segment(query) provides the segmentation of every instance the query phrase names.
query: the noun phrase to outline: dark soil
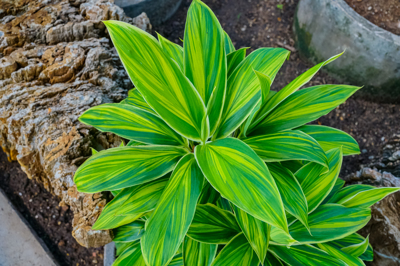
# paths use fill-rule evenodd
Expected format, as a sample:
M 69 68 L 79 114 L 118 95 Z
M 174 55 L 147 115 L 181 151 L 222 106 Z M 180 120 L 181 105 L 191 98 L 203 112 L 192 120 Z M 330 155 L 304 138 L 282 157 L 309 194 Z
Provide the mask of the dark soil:
M 292 80 L 312 66 L 301 61 L 296 51 L 292 32 L 293 16 L 298 0 L 203 0 L 215 13 L 224 29 L 230 36 L 237 49 L 241 47 L 250 47 L 249 52 L 261 47 L 283 47 L 292 51 L 290 60 L 285 63 L 275 79 L 272 89 L 277 90 L 282 88 Z M 382 148 L 389 137 L 396 133 L 400 132 L 400 105 L 375 103 L 366 101 L 353 96 L 344 104 L 340 106 L 329 114 L 321 118 L 316 122 L 343 130 L 350 134 L 359 142 L 362 153 L 356 156 L 345 157 L 342 172 L 342 176 L 352 173 L 360 169 L 360 166 L 370 163 L 373 156 L 380 156 Z M 181 45 L 184 31 L 187 10 L 192 0 L 184 0 L 181 7 L 174 16 L 163 25 L 154 28 L 154 30 L 171 40 Z M 319 73 L 307 86 L 337 83 L 334 79 L 323 73 Z M 399 0 L 375 0 L 374 2 L 393 3 Z M 367 2 L 371 0 L 361 0 Z
M 58 198 L 47 191 L 38 183 L 27 178 L 26 174 L 22 171 L 17 161 L 9 163 L 5 154 L 0 149 L 0 188 L 4 190 L 8 197 L 21 214 L 22 214 L 50 250 L 60 265 L 64 266 L 103 265 L 103 248 L 89 249 L 80 246 L 72 236 L 72 222 L 73 214 L 67 206 L 62 207 L 58 206 L 59 202 Z
M 357 13 L 364 17 L 368 20 L 376 25 L 397 35 L 400 35 L 400 4 L 399 0 L 345 0 Z

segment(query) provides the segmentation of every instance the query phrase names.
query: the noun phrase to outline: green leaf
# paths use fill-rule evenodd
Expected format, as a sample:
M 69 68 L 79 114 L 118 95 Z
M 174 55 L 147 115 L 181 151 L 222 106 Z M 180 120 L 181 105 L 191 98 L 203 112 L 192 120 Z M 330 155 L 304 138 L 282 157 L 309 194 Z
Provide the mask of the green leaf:
M 369 236 L 367 236 L 367 237 L 364 241 L 350 246 L 344 247 L 341 250 L 351 255 L 351 256 L 358 257 L 365 253 L 367 250 L 369 243 Z
M 169 266 L 184 266 L 183 257 L 183 255 L 181 254 L 177 254 L 177 256 L 176 254 L 168 265 Z
M 342 261 L 326 253 L 326 252 L 312 246 L 306 245 L 298 245 L 289 247 L 281 246 L 270 246 L 270 251 L 280 259 L 290 265 L 303 266 L 301 265 L 314 266 L 328 265 L 331 266 L 347 266 Z
M 194 154 L 188 154 L 181 159 L 174 170 L 168 183 L 164 190 L 154 211 L 151 217 L 147 222 L 146 227 L 146 231 L 141 240 L 143 255 L 147 264 L 154 266 L 163 266 L 168 264 L 176 253 L 188 230 L 194 216 L 197 201 L 201 191 L 204 179 L 193 155 Z
M 356 232 L 367 224 L 371 216 L 371 210 L 362 208 L 348 208 L 338 204 L 327 204 L 319 206 L 313 213 L 311 213 L 308 218 L 308 223 L 311 234 L 308 231 L 298 220 L 289 227 L 289 232 L 293 238 L 302 243 L 321 243 L 342 238 Z
M 236 51 L 236 50 L 228 34 L 224 31 L 224 44 L 225 50 L 227 55 L 235 51 Z
M 233 238 L 222 250 L 215 259 L 212 266 L 227 266 L 238 265 L 255 266 L 259 266 L 259 261 L 257 256 L 254 252 L 251 246 L 247 241 L 242 232 Z
M 390 194 L 396 192 L 400 190 L 400 188 L 396 187 L 376 187 L 368 185 L 359 184 L 355 185 L 348 186 L 343 188 L 339 191 L 331 198 L 329 202 L 337 203 L 347 207 L 352 207 L 367 208 L 371 206 L 385 197 Z
M 141 109 L 125 104 L 105 104 L 93 107 L 86 111 L 80 116 L 79 121 L 85 124 L 90 125 L 103 132 L 111 132 L 127 139 L 149 144 L 164 145 L 180 145 L 184 144 L 184 140 L 161 119 L 157 116 Z
M 260 122 L 252 129 L 250 129 L 251 133 L 250 135 L 253 136 L 286 130 L 295 128 L 317 119 L 322 116 L 327 114 L 336 107 L 342 103 L 360 88 L 359 87 L 344 85 L 321 85 L 303 89 L 294 93 L 281 102 L 278 107 L 274 109 Z
M 156 114 L 154 111 L 147 103 L 144 99 L 140 92 L 135 88 L 133 89 L 131 89 L 128 93 L 128 97 L 124 100 L 119 103 L 124 104 L 131 105 L 133 106 L 149 112 L 156 115 Z
M 144 234 L 144 230 L 145 222 L 140 220 L 138 220 L 131 223 L 118 227 L 117 228 L 113 230 L 114 236 L 113 241 L 118 242 L 131 242 L 140 239 L 143 234 Z
M 126 146 L 140 146 L 147 145 L 136 141 L 130 140 L 127 144 Z
M 351 246 L 359 244 L 365 242 L 365 238 L 360 235 L 356 233 L 350 235 L 340 239 L 334 241 L 328 242 L 329 244 L 334 246 L 338 249 L 340 249 Z M 361 255 L 360 254 L 360 259 L 364 260 L 365 261 L 373 261 L 373 251 L 372 247 L 369 243 L 368 246 L 365 252 Z
M 359 154 L 360 152 L 358 144 L 355 139 L 348 134 L 340 130 L 333 128 L 325 126 L 315 125 L 307 125 L 297 128 L 297 129 L 309 135 L 318 142 L 324 151 L 328 151 L 334 148 L 342 147 L 344 157 L 345 156 L 350 155 Z
M 215 205 L 220 197 L 220 194 L 212 187 L 210 183 L 206 182 L 206 183 L 203 188 L 200 196 L 198 202 L 198 204 L 203 204 L 210 203 Z
M 135 242 L 131 242 L 132 244 L 127 247 L 118 258 L 114 261 L 113 266 L 127 266 L 125 265 L 134 266 L 146 266 L 145 262 L 142 255 L 140 243 L 141 242 L 137 241 Z
M 248 241 L 260 260 L 261 264 L 265 264 L 264 263 L 267 253 L 269 242 L 269 238 L 271 226 L 255 218 L 232 204 L 232 208 L 234 211 L 236 219 L 239 225 Z
M 74 177 L 74 181 L 77 186 L 78 191 L 86 193 L 95 193 L 107 190 L 118 190 L 154 180 L 164 175 L 172 170 L 178 161 L 187 152 L 182 148 L 171 146 L 138 146 L 134 147 L 123 147 L 113 148 L 99 152 L 91 157 L 82 164 L 76 172 Z
M 217 138 L 224 138 L 231 134 L 235 129 L 241 125 L 261 99 L 261 91 L 258 78 L 254 71 L 255 70 L 270 77 L 271 81 L 273 81 L 279 69 L 286 59 L 289 53 L 287 50 L 280 48 L 260 48 L 253 52 L 242 61 L 235 69 L 228 79 L 226 98 L 220 126 L 215 134 Z
M 257 153 L 260 158 L 267 162 L 276 162 L 288 160 L 303 160 L 315 162 L 328 168 L 328 162 L 325 153 L 316 141 L 303 132 L 294 130 L 285 131 L 276 133 L 257 136 L 242 140 L 247 144 Z
M 199 141 L 200 139 L 201 122 L 206 112 L 205 106 L 200 96 L 192 84 L 180 70 L 178 65 L 163 52 L 162 48 L 156 39 L 148 33 L 127 23 L 116 21 L 104 21 L 115 47 L 126 70 L 136 88 L 139 90 L 145 100 L 154 111 L 171 127 L 180 134 L 192 140 Z
M 126 249 L 133 245 L 136 245 L 139 241 L 138 239 L 137 241 L 131 242 L 114 242 L 116 247 L 116 256 L 120 256 Z
M 227 55 L 227 76 L 229 79 L 229 77 L 240 63 L 245 59 L 246 55 L 247 47 L 243 47 L 245 48 L 241 48 L 228 54 Z
M 169 56 L 171 59 L 175 61 L 182 71 L 183 71 L 184 67 L 183 62 L 183 48 L 179 45 L 172 42 L 157 33 L 158 38 L 161 46 L 165 54 Z
M 270 89 L 272 82 L 270 77 L 258 71 L 254 70 L 254 71 L 256 74 L 260 84 L 261 90 L 261 103 L 263 104 L 267 101 L 270 90 Z
M 253 125 L 255 125 L 262 121 L 263 119 L 281 103 L 292 94 L 300 88 L 305 84 L 309 82 L 320 69 L 320 68 L 329 63 L 340 57 L 343 53 L 337 55 L 332 57 L 325 61 L 315 66 L 303 73 L 277 93 L 271 100 L 265 103 L 257 114 L 255 121 Z
M 306 198 L 300 185 L 297 180 L 291 172 L 287 169 L 283 167 L 278 163 L 269 163 L 268 167 L 271 174 L 274 178 L 280 193 L 286 211 L 301 221 L 304 226 L 308 227 L 307 223 L 308 215 L 308 206 Z
M 272 254 L 271 252 L 268 252 L 266 257 L 264 266 L 284 266 L 284 264 L 278 259 L 273 255 Z
M 195 240 L 203 243 L 214 244 L 224 244 L 228 243 L 231 239 L 241 231 L 239 226 L 236 221 L 234 215 L 230 212 L 217 207 L 217 206 L 210 204 L 197 204 L 196 212 L 191 225 L 187 233 L 189 237 Z
M 231 138 L 226 138 L 195 147 L 195 155 L 198 163 L 202 171 L 209 182 L 222 196 L 240 208 L 256 218 L 287 231 L 287 224 L 282 201 L 277 187 L 265 164 L 256 154 L 253 150 L 240 140 Z
M 317 164 L 312 162 L 306 165 L 299 170 L 295 175 L 298 179 L 300 183 L 307 200 L 308 204 L 308 209 L 309 213 L 313 212 L 323 201 L 329 194 L 333 188 L 340 172 L 343 157 L 342 156 L 342 152 L 338 147 L 327 152 L 326 154 L 328 158 L 329 166 L 329 171 L 325 173 L 322 172 L 326 171 L 321 166 Z
M 220 120 L 225 97 L 227 74 L 227 65 L 225 49 L 224 32 L 214 13 L 201 1 L 193 1 L 188 11 L 184 37 L 184 71 L 187 78 L 191 81 L 203 100 L 208 110 L 207 111 L 209 117 L 210 129 L 210 133 L 214 132 Z M 214 98 L 210 100 L 212 93 Z
M 99 217 L 91 229 L 95 230 L 103 230 L 115 228 L 127 224 L 136 220 L 141 217 L 146 213 L 154 209 L 169 179 L 169 174 L 164 177 L 147 183 L 146 183 L 132 187 L 123 189 L 112 201 L 108 203 L 101 213 Z
M 352 256 L 346 253 L 339 249 L 337 249 L 333 246 L 327 243 L 318 243 L 317 246 L 322 250 L 346 263 L 346 265 L 351 266 L 365 266 L 365 264 L 359 258 L 355 257 Z
M 330 202 L 330 199 L 343 187 L 345 183 L 346 182 L 339 178 L 337 178 L 334 186 L 328 196 L 323 200 L 322 204 L 324 204 Z
M 210 266 L 216 255 L 217 249 L 217 245 L 213 244 L 208 244 L 199 242 L 191 239 L 187 236 L 184 241 L 183 248 L 183 257 L 184 265 L 197 266 Z
M 297 242 L 295 239 L 293 239 L 291 235 L 283 230 L 273 226 L 271 227 L 270 236 L 270 243 L 276 245 L 281 245 L 290 246 Z

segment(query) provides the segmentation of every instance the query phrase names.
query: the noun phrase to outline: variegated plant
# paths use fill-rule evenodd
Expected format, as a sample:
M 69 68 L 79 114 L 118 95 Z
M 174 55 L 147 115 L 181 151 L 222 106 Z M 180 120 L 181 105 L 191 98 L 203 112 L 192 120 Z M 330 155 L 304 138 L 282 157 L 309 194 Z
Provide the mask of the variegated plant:
M 322 67 L 340 56 L 336 56 L 311 68 L 278 92 L 269 89 L 278 71 L 290 53 L 280 48 L 260 48 L 246 56 L 246 48 L 236 50 L 211 10 L 199 0 L 194 0 L 188 12 L 183 48 L 160 36 L 156 39 L 144 31 L 123 22 L 109 21 L 105 23 L 125 68 L 136 88 L 129 92 L 129 97 L 119 104 L 105 104 L 89 109 L 80 117 L 80 121 L 103 131 L 114 133 L 130 141 L 128 145 L 97 152 L 78 169 L 74 179 L 79 191 L 89 193 L 111 190 L 115 197 L 104 209 L 93 228 L 98 229 L 113 229 L 119 256 L 114 265 L 145 265 L 154 266 L 177 265 L 201 266 L 264 265 L 364 265 L 363 260 L 372 260 L 372 249 L 367 240 L 355 233 L 370 220 L 370 206 L 390 193 L 396 192 L 398 188 L 377 188 L 365 185 L 343 186 L 344 182 L 338 178 L 343 156 L 360 153 L 356 140 L 344 132 L 324 126 L 306 124 L 326 114 L 350 97 L 359 87 L 344 85 L 320 85 L 300 90 Z

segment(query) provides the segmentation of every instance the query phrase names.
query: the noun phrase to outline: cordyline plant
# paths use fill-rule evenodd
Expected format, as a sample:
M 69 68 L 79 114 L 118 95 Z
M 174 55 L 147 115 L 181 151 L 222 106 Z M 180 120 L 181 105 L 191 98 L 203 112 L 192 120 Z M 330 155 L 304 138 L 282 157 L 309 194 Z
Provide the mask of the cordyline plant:
M 74 179 L 79 191 L 89 193 L 112 191 L 115 197 L 103 210 L 92 229 L 113 229 L 119 257 L 113 265 L 146 265 L 153 266 L 176 265 L 236 265 L 364 265 L 363 260 L 371 262 L 373 253 L 368 241 L 357 233 L 370 219 L 370 206 L 399 188 L 377 188 L 366 185 L 343 186 L 345 182 L 338 178 L 343 156 L 360 153 L 357 142 L 349 135 L 339 130 L 324 126 L 306 124 L 328 113 L 357 91 L 359 87 L 344 85 L 320 85 L 298 90 L 314 76 L 321 67 L 336 59 L 338 55 L 311 68 L 278 92 L 269 89 L 278 71 L 290 53 L 280 48 L 259 48 L 246 57 L 246 48 L 236 50 L 211 10 L 199 0 L 194 0 L 188 12 L 183 48 L 159 35 L 157 40 L 146 32 L 123 22 L 109 21 L 105 23 L 126 70 L 135 86 L 126 100 L 118 104 L 105 104 L 89 109 L 80 117 L 80 121 L 103 131 L 114 133 L 130 141 L 128 145 L 97 152 L 78 169 Z

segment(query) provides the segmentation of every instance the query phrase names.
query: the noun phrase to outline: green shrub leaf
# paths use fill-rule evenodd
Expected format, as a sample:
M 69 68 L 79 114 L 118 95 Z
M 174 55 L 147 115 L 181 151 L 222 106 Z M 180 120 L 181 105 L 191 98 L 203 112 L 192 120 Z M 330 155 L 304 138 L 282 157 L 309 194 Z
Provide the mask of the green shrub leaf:
M 125 104 L 105 104 L 93 107 L 83 113 L 80 117 L 79 121 L 85 124 L 90 125 L 103 132 L 111 132 L 127 139 L 149 144 L 164 145 L 180 145 L 184 144 L 184 140 L 161 119 L 157 116 L 141 109 Z
M 260 260 L 261 264 L 264 264 L 268 249 L 269 241 L 271 226 L 264 222 L 255 218 L 234 205 L 232 203 L 232 208 L 234 211 L 236 219 L 241 229 L 248 241 Z
M 116 21 L 104 21 L 115 47 L 133 83 L 143 96 L 145 100 L 167 124 L 183 136 L 193 140 L 200 140 L 201 121 L 206 111 L 204 104 L 200 96 L 190 81 L 183 74 L 176 63 L 165 54 L 157 40 L 153 36 L 142 30 L 127 23 Z
M 366 242 L 368 242 L 365 238 L 360 235 L 356 233 L 350 235 L 340 239 L 334 241 L 328 242 L 331 245 L 339 249 L 357 245 L 358 246 Z M 359 256 L 361 260 L 368 261 L 373 261 L 373 251 L 372 247 L 369 243 L 366 250 L 363 254 Z
M 236 50 L 228 34 L 224 31 L 224 44 L 225 50 L 227 55 L 235 51 L 236 51 Z
M 342 251 L 343 250 L 338 249 L 331 245 L 327 243 L 318 243 L 317 245 L 320 249 L 337 258 L 346 263 L 346 265 L 353 266 L 365 266 L 361 259 L 352 256 L 347 253 Z
M 125 265 L 134 266 L 146 266 L 145 262 L 142 255 L 141 246 L 139 241 L 135 241 L 130 243 L 129 244 L 113 263 L 113 266 L 127 266 Z
M 143 255 L 147 264 L 157 266 L 163 266 L 168 264 L 176 253 L 183 240 L 195 214 L 196 204 L 201 191 L 204 179 L 200 169 L 197 165 L 193 154 L 188 154 L 181 159 L 174 170 L 168 183 L 164 190 L 150 219 L 147 221 L 145 234 L 141 239 Z
M 133 222 L 119 227 L 113 230 L 114 236 L 113 241 L 116 242 L 131 242 L 140 239 L 141 237 L 144 233 L 145 222 L 141 220 L 138 220 Z
M 138 108 L 142 109 L 156 115 L 156 114 L 154 111 L 147 103 L 144 99 L 140 92 L 135 88 L 128 92 L 128 97 L 119 103 L 124 104 L 131 105 Z
M 229 79 L 229 77 L 240 63 L 245 59 L 246 55 L 247 47 L 245 47 L 238 50 L 234 51 L 227 55 L 227 76 Z
M 367 236 L 367 237 L 364 241 L 350 246 L 344 247 L 341 250 L 351 255 L 351 256 L 358 257 L 365 253 L 367 249 L 369 244 L 369 236 Z
M 231 239 L 241 231 L 239 226 L 236 221 L 234 215 L 230 212 L 217 207 L 217 206 L 210 204 L 197 204 L 196 212 L 191 225 L 188 231 L 187 235 L 191 238 L 195 240 L 203 243 L 214 244 L 224 244 L 228 243 Z
M 287 231 L 287 224 L 282 201 L 277 187 L 265 164 L 250 147 L 238 139 L 226 138 L 202 145 L 195 146 L 195 155 L 201 169 L 207 179 L 214 188 L 225 198 L 240 208 L 256 218 Z
M 247 241 L 246 237 L 241 232 L 231 240 L 221 251 L 215 259 L 212 266 L 227 266 L 238 265 L 255 266 L 259 266 L 259 261 L 257 256 L 253 250 L 251 246 Z
M 276 245 L 281 245 L 290 246 L 297 242 L 295 239 L 293 239 L 291 235 L 283 230 L 273 226 L 271 227 L 270 236 L 270 243 Z
M 214 259 L 216 255 L 218 245 L 202 243 L 194 240 L 188 237 L 186 237 L 184 241 L 183 248 L 183 257 L 184 265 L 197 266 L 210 266 Z
M 170 41 L 159 34 L 157 34 L 159 41 L 160 44 L 165 54 L 175 61 L 182 71 L 183 71 L 184 67 L 183 62 L 183 49 L 181 46 Z
M 74 181 L 77 186 L 78 191 L 86 193 L 95 193 L 103 191 L 117 190 L 133 186 L 154 180 L 173 170 L 178 160 L 187 152 L 182 148 L 171 146 L 136 146 L 134 147 L 119 147 L 101 151 L 89 158 L 76 172 L 74 177 Z

